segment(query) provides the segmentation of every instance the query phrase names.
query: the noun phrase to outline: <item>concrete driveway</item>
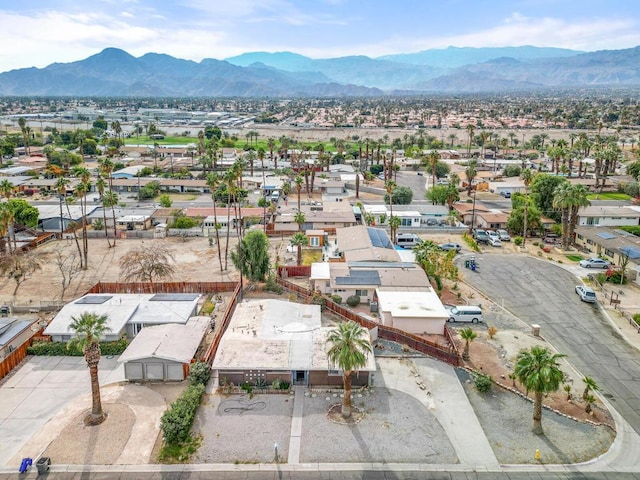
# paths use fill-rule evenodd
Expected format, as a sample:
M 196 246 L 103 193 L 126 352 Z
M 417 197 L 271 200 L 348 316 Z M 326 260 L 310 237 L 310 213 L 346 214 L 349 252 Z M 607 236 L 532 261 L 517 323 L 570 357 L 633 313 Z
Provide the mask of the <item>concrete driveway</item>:
M 71 400 L 81 395 L 90 393 L 90 384 L 89 371 L 83 357 L 36 356 L 31 358 L 8 379 L 0 388 L 0 452 L 0 466 L 14 466 L 6 464 L 24 444 L 36 433 L 61 409 Z M 117 357 L 102 357 L 99 367 L 100 383 L 104 385 L 124 380 L 124 367 L 117 363 Z M 31 452 L 34 460 L 41 452 Z
M 568 359 L 582 374 L 593 377 L 601 388 L 602 393 L 635 431 L 640 434 L 640 356 L 637 350 L 624 341 L 619 333 L 614 329 L 598 306 L 581 302 L 573 289 L 582 282 L 572 273 L 549 262 L 526 256 L 478 254 L 480 269 L 476 272 L 463 271 L 466 281 L 529 324 L 540 324 L 541 334 L 560 352 L 568 355 Z

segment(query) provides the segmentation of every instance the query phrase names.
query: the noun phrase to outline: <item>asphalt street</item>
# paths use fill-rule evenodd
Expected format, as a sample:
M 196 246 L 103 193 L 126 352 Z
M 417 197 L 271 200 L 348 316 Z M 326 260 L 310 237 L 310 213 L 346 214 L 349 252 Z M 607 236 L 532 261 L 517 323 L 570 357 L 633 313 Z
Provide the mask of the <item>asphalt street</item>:
M 635 348 L 629 345 L 611 325 L 598 305 L 581 302 L 574 289 L 581 281 L 568 271 L 549 262 L 526 256 L 488 254 L 475 256 L 479 262 L 478 272 L 464 271 L 465 278 L 474 287 L 527 323 L 540 325 L 542 337 L 549 341 L 557 351 L 568 356 L 568 361 L 582 374 L 593 377 L 600 387 L 602 393 L 635 431 L 640 434 L 640 356 Z

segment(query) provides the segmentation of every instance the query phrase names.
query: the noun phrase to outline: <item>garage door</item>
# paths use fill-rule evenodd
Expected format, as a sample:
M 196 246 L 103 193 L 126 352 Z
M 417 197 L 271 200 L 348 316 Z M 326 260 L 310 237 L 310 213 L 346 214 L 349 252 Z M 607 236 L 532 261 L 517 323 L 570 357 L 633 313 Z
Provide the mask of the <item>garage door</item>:
M 180 381 L 184 379 L 183 374 L 183 368 L 182 364 L 171 364 L 167 365 L 167 379 L 170 380 L 176 380 Z
M 143 366 L 141 363 L 137 363 L 127 362 L 125 365 L 125 378 L 129 380 L 143 380 Z
M 146 372 L 145 379 L 150 380 L 164 380 L 164 365 L 161 363 L 148 363 L 144 366 L 146 367 Z

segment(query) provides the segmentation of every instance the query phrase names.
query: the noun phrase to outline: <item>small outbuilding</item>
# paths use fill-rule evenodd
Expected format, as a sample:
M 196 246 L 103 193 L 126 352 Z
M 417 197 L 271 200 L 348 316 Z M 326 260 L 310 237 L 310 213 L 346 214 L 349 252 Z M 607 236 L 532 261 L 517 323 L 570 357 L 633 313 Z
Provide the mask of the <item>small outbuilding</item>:
M 132 381 L 182 381 L 188 377 L 190 365 L 195 357 L 202 340 L 209 329 L 211 320 L 207 317 L 192 317 L 185 325 L 170 324 L 147 327 L 140 331 L 120 357 L 119 361 L 124 363 L 125 379 Z

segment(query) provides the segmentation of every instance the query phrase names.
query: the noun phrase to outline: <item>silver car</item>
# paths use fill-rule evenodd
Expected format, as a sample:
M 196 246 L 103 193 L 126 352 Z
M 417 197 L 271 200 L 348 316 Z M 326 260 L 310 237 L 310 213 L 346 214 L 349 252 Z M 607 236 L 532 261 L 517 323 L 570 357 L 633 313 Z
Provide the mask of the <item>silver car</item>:
M 498 229 L 497 232 L 499 236 L 500 241 L 509 242 L 511 239 L 509 234 L 506 230 L 502 229 Z
M 591 303 L 595 303 L 597 299 L 594 290 L 586 286 L 580 285 L 575 287 L 575 291 L 583 302 Z
M 611 264 L 609 261 L 599 258 L 590 258 L 588 259 L 584 259 L 579 262 L 579 266 L 586 268 L 597 268 L 606 269 L 610 268 Z

